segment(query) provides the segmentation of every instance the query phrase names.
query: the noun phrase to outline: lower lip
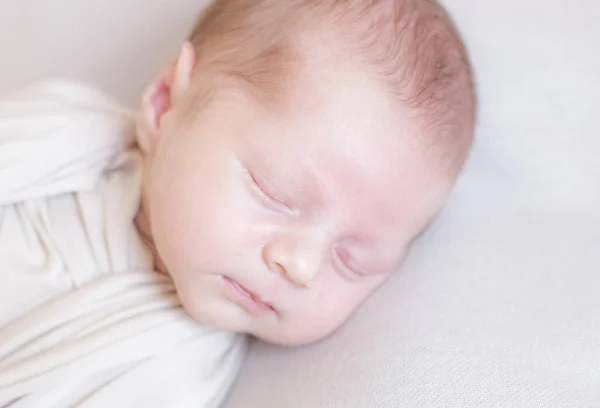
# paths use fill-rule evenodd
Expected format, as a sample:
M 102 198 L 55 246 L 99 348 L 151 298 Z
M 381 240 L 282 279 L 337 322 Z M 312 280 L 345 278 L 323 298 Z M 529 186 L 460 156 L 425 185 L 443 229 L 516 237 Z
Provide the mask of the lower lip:
M 242 306 L 250 312 L 257 315 L 261 315 L 275 311 L 271 306 L 263 302 L 235 281 L 227 277 L 223 277 L 228 295 L 237 303 Z

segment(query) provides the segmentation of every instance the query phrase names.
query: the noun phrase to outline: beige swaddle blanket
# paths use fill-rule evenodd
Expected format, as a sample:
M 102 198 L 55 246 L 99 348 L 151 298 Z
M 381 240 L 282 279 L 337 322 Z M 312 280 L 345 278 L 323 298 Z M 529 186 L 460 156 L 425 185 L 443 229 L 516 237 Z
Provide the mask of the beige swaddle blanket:
M 183 312 L 170 279 L 153 272 L 151 257 L 138 235 L 133 222 L 139 205 L 141 177 L 139 152 L 134 145 L 134 116 L 97 91 L 75 83 L 55 82 L 31 87 L 0 102 L 0 407 L 23 408 L 106 407 L 216 407 L 220 405 L 242 362 L 246 348 L 244 337 L 199 325 Z

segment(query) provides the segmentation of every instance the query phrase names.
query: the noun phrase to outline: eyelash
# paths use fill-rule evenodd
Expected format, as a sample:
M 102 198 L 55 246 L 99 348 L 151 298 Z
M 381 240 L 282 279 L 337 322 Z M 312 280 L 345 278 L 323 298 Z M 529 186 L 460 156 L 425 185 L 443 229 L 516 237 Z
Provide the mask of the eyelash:
M 290 207 L 284 202 L 275 198 L 271 195 L 265 191 L 265 190 L 256 179 L 250 170 L 246 170 L 246 173 L 251 182 L 253 186 L 257 191 L 263 200 L 268 202 L 270 204 L 276 206 L 280 209 L 282 208 L 289 212 Z
M 349 272 L 355 277 L 360 277 L 364 276 L 364 273 L 358 271 L 354 268 L 349 265 L 349 261 L 351 258 L 349 252 L 345 249 L 336 248 L 335 251 L 335 255 L 336 257 L 343 266 L 344 269 Z

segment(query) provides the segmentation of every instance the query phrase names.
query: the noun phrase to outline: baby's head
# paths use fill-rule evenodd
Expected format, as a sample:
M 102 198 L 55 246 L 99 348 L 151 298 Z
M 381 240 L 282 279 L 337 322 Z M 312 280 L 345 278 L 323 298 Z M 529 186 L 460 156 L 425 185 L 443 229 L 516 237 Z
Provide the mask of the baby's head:
M 431 223 L 448 196 L 470 148 L 473 131 L 475 98 L 465 50 L 449 19 L 433 0 L 217 0 L 202 16 L 177 60 L 147 89 L 138 123 L 138 141 L 145 158 L 144 200 L 139 227 L 152 238 L 159 268 L 172 276 L 185 309 L 197 320 L 227 330 L 249 333 L 272 343 L 298 345 L 321 339 L 339 327 L 363 301 L 401 265 L 416 237 Z

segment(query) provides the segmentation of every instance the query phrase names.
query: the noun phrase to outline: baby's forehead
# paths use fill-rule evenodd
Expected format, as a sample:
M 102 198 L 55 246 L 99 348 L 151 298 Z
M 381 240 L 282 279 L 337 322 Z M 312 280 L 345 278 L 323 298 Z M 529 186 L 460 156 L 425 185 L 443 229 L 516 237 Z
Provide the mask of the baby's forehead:
M 324 119 L 321 123 L 306 123 L 296 126 L 287 122 L 279 126 L 269 122 L 270 131 L 262 132 L 258 127 L 255 134 L 245 139 L 245 145 L 251 153 L 253 164 L 260 170 L 275 178 L 278 184 L 296 196 L 308 197 L 314 202 L 324 202 L 335 207 L 351 219 L 371 220 L 370 224 L 397 224 L 401 221 L 392 222 L 403 215 L 410 216 L 419 208 L 428 209 L 437 201 L 429 195 L 447 182 L 434 178 L 427 164 L 413 144 L 412 137 L 403 137 L 396 133 L 401 129 L 396 126 L 386 127 L 379 124 L 359 124 L 366 119 L 349 116 L 345 118 Z
M 256 109 L 257 103 L 251 101 L 247 111 L 247 121 L 239 120 L 245 143 L 271 153 L 262 155 L 265 162 L 278 158 L 289 166 L 313 168 L 313 173 L 319 173 L 326 177 L 330 174 L 340 183 L 347 183 L 356 188 L 366 185 L 383 190 L 393 184 L 398 191 L 419 175 L 429 176 L 428 171 L 434 167 L 426 157 L 425 140 L 429 139 L 412 111 L 389 96 L 367 73 L 332 66 L 320 75 L 313 73 L 307 74 L 304 83 L 300 83 L 294 97 L 285 109 Z

